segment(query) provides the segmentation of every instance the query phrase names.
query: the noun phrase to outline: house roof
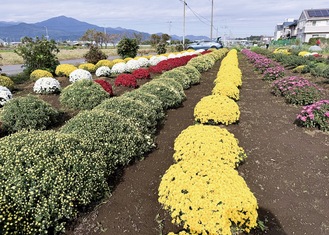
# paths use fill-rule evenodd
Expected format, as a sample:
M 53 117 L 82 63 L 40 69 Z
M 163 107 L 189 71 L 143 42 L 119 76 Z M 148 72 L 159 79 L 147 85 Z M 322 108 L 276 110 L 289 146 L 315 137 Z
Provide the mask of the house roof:
M 308 9 L 303 11 L 303 12 L 305 16 L 308 20 L 313 19 L 329 19 L 329 8 L 324 8 L 326 9 Z
M 297 25 L 298 21 L 299 20 L 295 20 L 292 22 L 285 22 L 283 23 L 283 27 L 287 27 Z

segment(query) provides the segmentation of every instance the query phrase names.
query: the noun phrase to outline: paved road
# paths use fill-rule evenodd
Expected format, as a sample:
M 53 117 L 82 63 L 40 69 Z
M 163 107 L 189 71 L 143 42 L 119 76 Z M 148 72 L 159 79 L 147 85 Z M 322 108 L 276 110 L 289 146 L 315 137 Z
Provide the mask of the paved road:
M 1 66 L 2 70 L 2 73 L 4 73 L 8 75 L 12 75 L 17 74 L 23 71 L 22 64 L 18 64 L 16 65 L 7 65 Z M 61 64 L 67 63 L 70 64 L 79 64 L 84 62 L 84 59 L 73 59 L 75 60 L 70 60 L 60 61 Z
M 8 65 L 0 66 L 2 69 L 2 73 L 4 73 L 8 75 L 12 75 L 17 74 L 23 71 L 22 64 L 17 64 L 19 65 Z M 76 64 L 80 64 L 86 61 L 83 59 L 74 59 L 72 60 L 64 60 L 59 62 L 62 64 L 71 64 L 75 65 Z M 118 56 L 111 56 L 107 59 L 112 60 L 120 57 Z

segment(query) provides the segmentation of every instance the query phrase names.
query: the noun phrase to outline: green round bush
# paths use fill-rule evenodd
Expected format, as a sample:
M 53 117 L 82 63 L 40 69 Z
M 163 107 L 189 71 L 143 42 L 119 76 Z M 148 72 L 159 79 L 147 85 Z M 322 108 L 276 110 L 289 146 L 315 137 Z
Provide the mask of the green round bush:
M 155 95 L 144 92 L 142 90 L 138 89 L 137 89 L 130 92 L 127 92 L 122 95 L 123 97 L 127 97 L 135 100 L 139 100 L 148 105 L 150 109 L 151 109 L 155 110 L 156 114 L 156 120 L 159 122 L 163 120 L 165 116 L 165 115 L 161 100 Z
M 123 59 L 131 57 L 132 58 L 136 57 L 139 47 L 138 43 L 136 39 L 130 39 L 132 38 L 123 37 L 119 42 L 117 46 L 117 52 Z
M 101 199 L 108 189 L 105 175 L 106 165 L 101 154 L 88 152 L 82 145 L 80 141 L 70 135 L 61 134 L 54 131 L 22 131 L 0 139 L 0 234 L 26 234 L 30 235 L 41 234 L 58 234 L 64 230 L 65 223 L 76 218 L 79 208 L 86 206 L 92 202 Z
M 91 151 L 101 151 L 106 158 L 109 172 L 111 172 L 116 169 L 119 165 L 123 165 L 127 164 L 136 157 L 136 158 L 140 157 L 151 149 L 154 145 L 152 138 L 148 135 L 143 134 L 134 122 L 118 114 L 101 110 L 93 110 L 89 111 L 81 111 L 78 115 L 71 119 L 59 130 L 63 133 L 73 134 L 84 140 L 85 144 L 91 148 Z
M 155 134 L 157 122 L 156 117 L 156 112 L 147 105 L 142 102 L 138 100 L 131 99 L 127 97 L 119 96 L 121 97 L 115 97 L 104 101 L 99 105 L 94 108 L 94 110 L 103 110 L 119 114 L 125 118 L 130 119 L 134 122 L 136 126 L 140 128 L 143 133 L 150 134 L 150 133 Z
M 149 82 L 145 84 L 139 88 L 142 92 L 144 92 L 155 95 L 161 100 L 163 107 L 163 109 L 174 108 L 179 107 L 186 97 L 182 87 L 181 84 L 172 79 L 164 78 L 160 79 L 156 79 Z
M 175 69 L 172 69 L 172 70 L 164 72 L 160 77 L 161 78 L 172 78 L 176 81 L 180 83 L 183 87 L 183 89 L 189 89 L 191 86 L 191 81 L 189 77 L 183 72 L 179 70 Z
M 193 66 L 189 65 L 184 65 L 186 66 L 181 66 L 174 69 L 175 70 L 181 71 L 186 74 L 189 78 L 191 82 L 191 85 L 199 84 L 200 82 L 201 77 L 201 73 Z
M 186 98 L 186 96 L 182 85 L 178 82 L 171 78 L 159 78 L 155 80 L 154 81 L 154 82 L 164 84 L 170 87 L 178 92 L 180 96 L 182 101 L 184 101 Z
M 30 130 L 43 130 L 55 123 L 58 116 L 60 113 L 49 104 L 41 99 L 35 96 L 31 95 L 26 95 L 28 96 L 14 98 L 6 102 L 1 113 L 1 118 L 2 125 L 4 129 L 11 133 L 14 132 L 25 129 Z
M 199 56 L 191 59 L 187 64 L 188 65 L 194 66 L 200 73 L 204 72 L 212 68 L 213 64 L 214 66 L 213 59 L 212 61 L 209 57 L 203 56 Z
M 75 110 L 89 110 L 95 107 L 99 104 L 105 99 L 109 98 L 109 94 L 98 84 L 91 80 L 82 79 L 68 86 L 62 90 L 60 97 L 60 102 L 64 107 Z

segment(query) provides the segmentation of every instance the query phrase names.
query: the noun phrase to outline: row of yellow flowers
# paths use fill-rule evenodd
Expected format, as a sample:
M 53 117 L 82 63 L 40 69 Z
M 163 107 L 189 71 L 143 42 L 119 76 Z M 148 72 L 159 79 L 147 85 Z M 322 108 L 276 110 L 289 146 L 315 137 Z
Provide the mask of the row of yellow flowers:
M 91 63 L 83 63 L 78 66 L 75 66 L 71 64 L 61 64 L 56 67 L 55 74 L 58 76 L 64 76 L 69 77 L 70 73 L 77 69 L 83 69 L 93 73 L 100 67 L 105 66 L 112 68 L 115 64 L 120 63 L 126 63 L 131 60 L 137 60 L 141 58 L 149 59 L 154 55 L 148 55 L 146 56 L 140 56 L 132 58 L 130 57 L 123 59 L 118 58 L 116 59 L 111 60 L 105 59 L 99 61 L 95 64 Z M 53 75 L 47 71 L 41 69 L 37 69 L 31 73 L 30 78 L 34 81 L 42 77 L 53 77 Z M 178 52 L 171 52 L 173 53 L 169 53 L 158 55 L 157 56 L 169 57 L 180 53 Z M 191 50 L 187 50 L 187 52 L 191 52 Z
M 175 141 L 174 146 L 174 158 L 176 162 L 166 172 L 162 178 L 159 188 L 159 202 L 170 212 L 173 224 L 182 225 L 184 230 L 179 232 L 179 235 L 187 234 L 200 235 L 207 234 L 211 235 L 220 234 L 232 234 L 232 230 L 248 232 L 257 225 L 257 201 L 243 179 L 235 169 L 246 157 L 244 150 L 238 145 L 238 140 L 224 128 L 212 124 L 230 124 L 239 120 L 239 108 L 235 101 L 229 98 L 225 94 L 214 92 L 211 96 L 204 97 L 196 106 L 194 114 L 195 120 L 202 123 L 193 125 L 182 131 Z M 241 79 L 242 75 L 238 67 L 237 50 L 231 50 L 223 60 L 215 82 L 216 85 L 228 81 L 234 84 L 236 88 L 242 85 Z

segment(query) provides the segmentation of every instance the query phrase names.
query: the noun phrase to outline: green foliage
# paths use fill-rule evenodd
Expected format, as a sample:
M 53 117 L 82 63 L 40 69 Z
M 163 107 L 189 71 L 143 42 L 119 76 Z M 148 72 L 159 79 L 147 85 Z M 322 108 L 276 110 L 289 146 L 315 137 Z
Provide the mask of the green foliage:
M 166 47 L 166 43 L 162 42 L 161 41 L 158 45 L 157 43 L 156 50 L 156 51 L 158 55 L 163 54 L 165 54 L 167 50 Z
M 14 83 L 9 77 L 0 75 L 0 86 L 2 86 L 6 87 L 10 90 L 12 90 L 14 87 Z
M 323 131 L 329 131 L 329 100 L 320 100 L 310 105 L 304 106 L 301 111 L 299 115 L 297 115 L 297 123 L 301 125 L 301 126 L 318 128 Z
M 63 89 L 59 98 L 60 102 L 64 107 L 75 110 L 89 110 L 95 107 L 99 104 L 105 99 L 109 98 L 109 94 L 98 84 L 91 80 L 81 79 Z
M 52 107 L 52 106 L 41 99 L 35 96 L 31 95 L 26 95 L 28 96 L 14 98 L 7 102 L 5 104 L 1 113 L 1 118 L 2 124 L 4 129 L 10 132 L 14 132 L 19 131 L 24 129 L 31 130 L 43 130 L 55 123 L 57 118 L 59 114 L 57 110 Z
M 133 58 L 136 57 L 139 47 L 137 42 L 136 39 L 132 39 L 128 38 L 124 37 L 126 38 L 121 39 L 117 46 L 117 51 L 118 55 L 119 55 L 124 59 L 129 57 Z
M 174 108 L 179 107 L 181 104 L 186 98 L 182 85 L 174 80 L 169 78 L 160 78 L 162 79 L 158 79 L 152 80 L 152 81 L 145 84 L 139 88 L 142 92 L 144 92 L 155 95 L 161 100 L 163 109 Z
M 313 83 L 306 79 L 301 77 L 297 77 L 293 76 L 294 77 L 286 77 L 282 79 L 274 81 L 272 84 L 272 93 L 275 95 L 280 95 L 284 97 L 287 103 L 298 105 L 306 105 L 311 104 L 321 99 L 324 95 L 323 90 L 319 88 Z
M 310 73 L 315 76 L 319 77 L 320 76 L 326 77 L 328 78 L 327 74 L 329 69 L 329 65 L 327 65 L 323 63 L 316 63 L 311 66 L 310 67 Z
M 118 166 L 127 164 L 136 157 L 141 157 L 146 152 L 150 150 L 153 146 L 153 142 L 149 135 L 142 134 L 139 128 L 129 119 L 118 114 L 101 110 L 94 110 L 90 111 L 83 111 L 73 118 L 68 121 L 60 130 L 63 133 L 67 133 L 75 135 L 84 141 L 84 144 L 89 147 L 93 151 L 100 151 L 105 156 L 109 173 L 113 172 Z
M 77 216 L 78 208 L 81 208 L 102 197 L 108 188 L 106 181 L 105 162 L 102 156 L 97 153 L 88 152 L 81 144 L 79 140 L 71 136 L 52 131 L 22 131 L 3 138 L 0 141 L 0 234 L 6 235 L 15 234 L 25 234 L 29 235 L 42 234 L 58 234 L 64 230 L 64 226 L 67 221 L 72 220 Z
M 15 84 L 20 84 L 25 82 L 29 80 L 30 79 L 29 74 L 25 72 L 22 72 L 17 74 L 11 75 L 10 76 L 10 77 Z
M 22 38 L 22 43 L 15 49 L 15 53 L 22 57 L 24 61 L 24 65 L 26 73 L 30 74 L 33 70 L 40 69 L 47 70 L 52 73 L 54 73 L 57 65 L 59 65 L 58 59 L 56 55 L 59 51 L 54 40 L 49 41 L 44 38 L 39 39 L 38 37 L 34 40 L 28 37 Z
M 94 110 L 103 110 L 119 114 L 127 119 L 131 119 L 135 124 L 142 132 L 146 134 L 155 133 L 157 123 L 155 110 L 146 105 L 141 101 L 132 99 L 127 97 L 119 96 L 121 97 L 116 97 L 103 101 L 100 105 L 96 106 Z
M 164 72 L 160 77 L 161 78 L 172 78 L 176 81 L 180 83 L 183 87 L 183 89 L 189 89 L 191 86 L 191 81 L 189 77 L 182 71 L 176 68 L 169 71 Z
M 188 65 L 184 65 L 186 66 L 181 66 L 174 69 L 175 70 L 181 71 L 186 74 L 189 78 L 191 82 L 191 85 L 199 84 L 200 82 L 201 74 L 194 66 Z
M 184 49 L 182 44 L 178 44 L 175 46 L 175 50 L 179 52 L 183 51 Z
M 155 95 L 144 92 L 139 89 L 137 89 L 130 92 L 127 92 L 122 95 L 123 97 L 127 97 L 132 99 L 141 101 L 142 102 L 147 105 L 148 105 L 148 107 L 156 112 L 156 119 L 158 122 L 164 119 L 165 114 L 163 109 L 161 100 Z
M 200 56 L 192 58 L 187 64 L 188 65 L 194 66 L 200 73 L 203 72 L 204 72 L 212 68 L 215 62 L 214 60 L 209 57 L 205 56 Z
M 294 68 L 301 65 L 305 65 L 309 63 L 310 61 L 311 60 L 307 57 L 304 57 L 296 55 L 288 55 L 281 53 L 277 53 L 279 54 L 273 54 L 274 56 L 274 60 L 278 61 L 279 62 L 286 67 L 289 67 Z
M 96 64 L 98 61 L 107 59 L 107 55 L 102 51 L 101 50 L 98 46 L 92 45 L 91 45 L 88 52 L 84 55 L 84 57 L 87 63 L 89 63 Z

